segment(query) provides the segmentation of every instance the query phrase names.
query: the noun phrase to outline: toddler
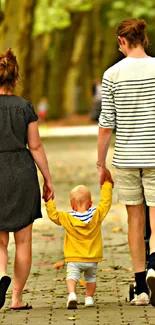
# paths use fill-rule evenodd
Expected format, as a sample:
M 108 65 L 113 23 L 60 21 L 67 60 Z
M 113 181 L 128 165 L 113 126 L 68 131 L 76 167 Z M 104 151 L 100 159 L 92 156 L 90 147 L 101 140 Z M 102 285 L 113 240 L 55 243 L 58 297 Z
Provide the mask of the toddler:
M 46 202 L 46 206 L 48 217 L 55 223 L 64 227 L 66 231 L 64 241 L 64 253 L 67 264 L 67 279 L 66 277 L 68 292 L 67 309 L 76 309 L 77 307 L 76 285 L 83 271 L 86 283 L 86 289 L 85 306 L 88 307 L 94 306 L 94 301 L 93 297 L 96 289 L 96 274 L 98 262 L 102 260 L 102 245 L 101 224 L 110 209 L 112 197 L 112 184 L 107 181 L 102 185 L 100 201 L 97 207 L 91 208 L 92 204 L 91 195 L 88 189 L 83 185 L 76 186 L 70 193 L 70 200 L 72 211 L 66 212 L 57 211 L 55 204 L 53 200 Z

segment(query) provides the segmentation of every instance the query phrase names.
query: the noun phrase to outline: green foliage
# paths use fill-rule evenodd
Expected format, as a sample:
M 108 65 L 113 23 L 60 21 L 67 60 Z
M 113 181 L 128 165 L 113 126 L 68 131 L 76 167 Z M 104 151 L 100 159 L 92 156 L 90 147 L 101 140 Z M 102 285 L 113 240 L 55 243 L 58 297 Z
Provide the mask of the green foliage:
M 68 10 L 73 11 L 88 11 L 92 9 L 93 7 L 93 0 L 68 0 L 67 3 L 66 7 L 67 7 Z
M 0 0 L 0 25 L 4 19 L 6 4 L 6 0 Z
M 115 1 L 112 5 L 112 8 L 117 10 L 121 10 L 124 9 L 124 1 L 117 0 L 119 1 Z
M 0 8 L 3 12 L 5 10 L 5 6 L 6 0 L 0 0 Z
M 74 11 L 80 11 L 82 12 L 91 10 L 93 7 L 94 0 L 55 0 L 51 1 L 51 5 L 49 0 L 38 0 L 38 3 L 35 12 L 35 19 L 33 35 L 36 36 L 42 34 L 51 32 L 56 29 L 63 29 L 68 27 L 71 23 L 71 18 L 70 13 Z
M 142 18 L 148 20 L 150 25 L 151 26 L 148 26 L 153 28 L 154 23 L 153 20 L 155 16 L 155 1 L 153 0 L 135 0 L 137 1 L 129 0 L 113 0 L 110 5 L 109 9 L 106 13 L 102 14 L 107 16 L 108 22 L 110 26 L 115 26 L 123 19 L 132 17 L 137 18 Z M 102 20 L 106 20 L 104 16 L 102 16 Z
M 57 0 L 53 1 L 53 7 L 59 8 L 62 7 L 66 10 L 71 11 L 88 11 L 92 9 L 93 8 L 93 4 L 94 0 Z
M 35 11 L 35 19 L 33 35 L 36 36 L 41 34 L 48 33 L 55 29 L 59 29 L 68 27 L 71 24 L 70 15 L 61 4 L 62 1 L 64 4 L 64 0 L 63 1 L 58 0 L 53 1 L 52 5 L 50 6 L 48 0 L 39 0 Z

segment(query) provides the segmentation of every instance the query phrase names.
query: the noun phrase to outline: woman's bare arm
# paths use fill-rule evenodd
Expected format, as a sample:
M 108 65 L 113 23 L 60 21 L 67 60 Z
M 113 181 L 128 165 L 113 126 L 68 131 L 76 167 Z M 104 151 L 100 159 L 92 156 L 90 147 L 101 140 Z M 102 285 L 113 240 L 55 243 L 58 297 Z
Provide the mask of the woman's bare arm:
M 38 126 L 37 122 L 33 122 L 28 124 L 28 146 L 31 153 L 35 162 L 39 169 L 44 179 L 44 185 L 46 188 L 45 190 L 43 187 L 43 196 L 45 199 L 44 195 L 48 194 L 47 195 L 47 197 L 50 191 L 51 196 L 49 197 L 52 198 L 54 198 L 54 191 L 52 186 L 51 175 L 49 170 L 48 163 L 43 145 L 42 145 L 39 133 Z M 48 193 L 44 194 L 45 191 L 47 191 Z M 50 199 L 46 197 L 46 200 L 48 199 Z M 46 183 L 46 187 L 45 185 Z

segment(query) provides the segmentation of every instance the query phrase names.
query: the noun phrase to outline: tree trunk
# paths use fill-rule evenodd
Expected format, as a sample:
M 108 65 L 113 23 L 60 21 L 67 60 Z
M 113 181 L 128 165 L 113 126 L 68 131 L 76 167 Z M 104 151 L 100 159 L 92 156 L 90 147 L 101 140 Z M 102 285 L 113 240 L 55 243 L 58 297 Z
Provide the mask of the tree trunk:
M 30 81 L 31 95 L 31 100 L 36 108 L 39 101 L 42 97 L 46 97 L 47 98 L 48 93 L 47 88 L 48 84 L 47 77 L 47 73 L 48 53 L 52 35 L 48 34 L 38 36 L 36 39 L 33 40 L 32 52 L 31 67 Z
M 21 92 L 21 96 L 31 99 L 30 77 L 32 66 L 31 67 L 32 53 L 32 33 L 34 18 L 34 11 L 37 0 L 25 0 L 20 2 L 22 3 L 21 9 L 19 25 L 19 33 L 17 39 L 17 51 L 19 58 L 19 63 L 21 71 L 21 72 L 24 78 L 23 82 L 23 86 L 24 86 Z
M 93 79 L 98 80 L 102 79 L 101 78 L 102 71 L 101 70 L 101 64 L 103 52 L 103 27 L 101 23 L 100 16 L 100 11 L 102 4 L 103 3 L 98 3 L 98 6 L 95 7 L 92 13 L 92 46 L 91 55 L 92 61 L 91 59 L 92 69 L 92 75 Z
M 8 0 L 7 3 L 4 20 L 0 27 L 0 45 L 1 51 L 5 51 L 7 48 L 11 47 L 17 56 L 20 68 L 20 74 L 23 80 L 23 87 L 18 89 L 18 93 L 26 98 L 30 98 L 29 78 L 31 58 L 31 49 L 32 41 L 31 37 L 32 33 L 33 21 L 34 11 L 37 0 L 25 0 L 21 1 L 17 0 Z
M 104 29 L 104 39 L 103 50 L 102 63 L 101 61 L 102 67 L 102 71 L 104 72 L 105 70 L 116 62 L 118 57 L 120 56 L 118 49 L 117 41 L 117 37 L 115 36 L 116 32 L 115 33 L 115 28 L 114 28 L 107 26 Z
M 88 81 L 90 73 L 88 67 L 88 58 L 89 54 L 88 47 L 88 43 L 90 32 L 91 16 L 91 12 L 81 14 L 81 19 L 79 27 L 77 32 L 75 36 L 74 46 L 71 58 L 71 63 L 67 73 L 65 86 L 64 97 L 64 107 L 66 114 L 79 113 L 84 113 L 88 112 L 88 96 L 87 98 Z
M 49 58 L 47 75 L 48 85 L 48 89 L 49 111 L 49 118 L 58 118 L 66 115 L 66 109 L 64 101 L 64 96 L 66 84 L 66 76 L 69 68 L 71 64 L 71 58 L 74 45 L 75 38 L 78 32 L 79 27 L 81 19 L 81 13 L 73 13 L 72 16 L 72 25 L 68 28 L 64 30 L 55 31 L 52 39 L 51 46 L 49 50 Z

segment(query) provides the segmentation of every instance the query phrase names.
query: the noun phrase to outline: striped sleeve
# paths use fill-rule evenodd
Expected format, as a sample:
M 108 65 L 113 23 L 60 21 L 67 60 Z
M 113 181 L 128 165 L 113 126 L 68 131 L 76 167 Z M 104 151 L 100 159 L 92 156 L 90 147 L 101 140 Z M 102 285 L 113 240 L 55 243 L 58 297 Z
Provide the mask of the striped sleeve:
M 113 87 L 113 82 L 108 79 L 104 74 L 102 81 L 102 100 L 101 111 L 99 119 L 99 126 L 105 128 L 110 128 L 114 129 L 115 127 L 115 108 L 113 95 L 112 91 Z

